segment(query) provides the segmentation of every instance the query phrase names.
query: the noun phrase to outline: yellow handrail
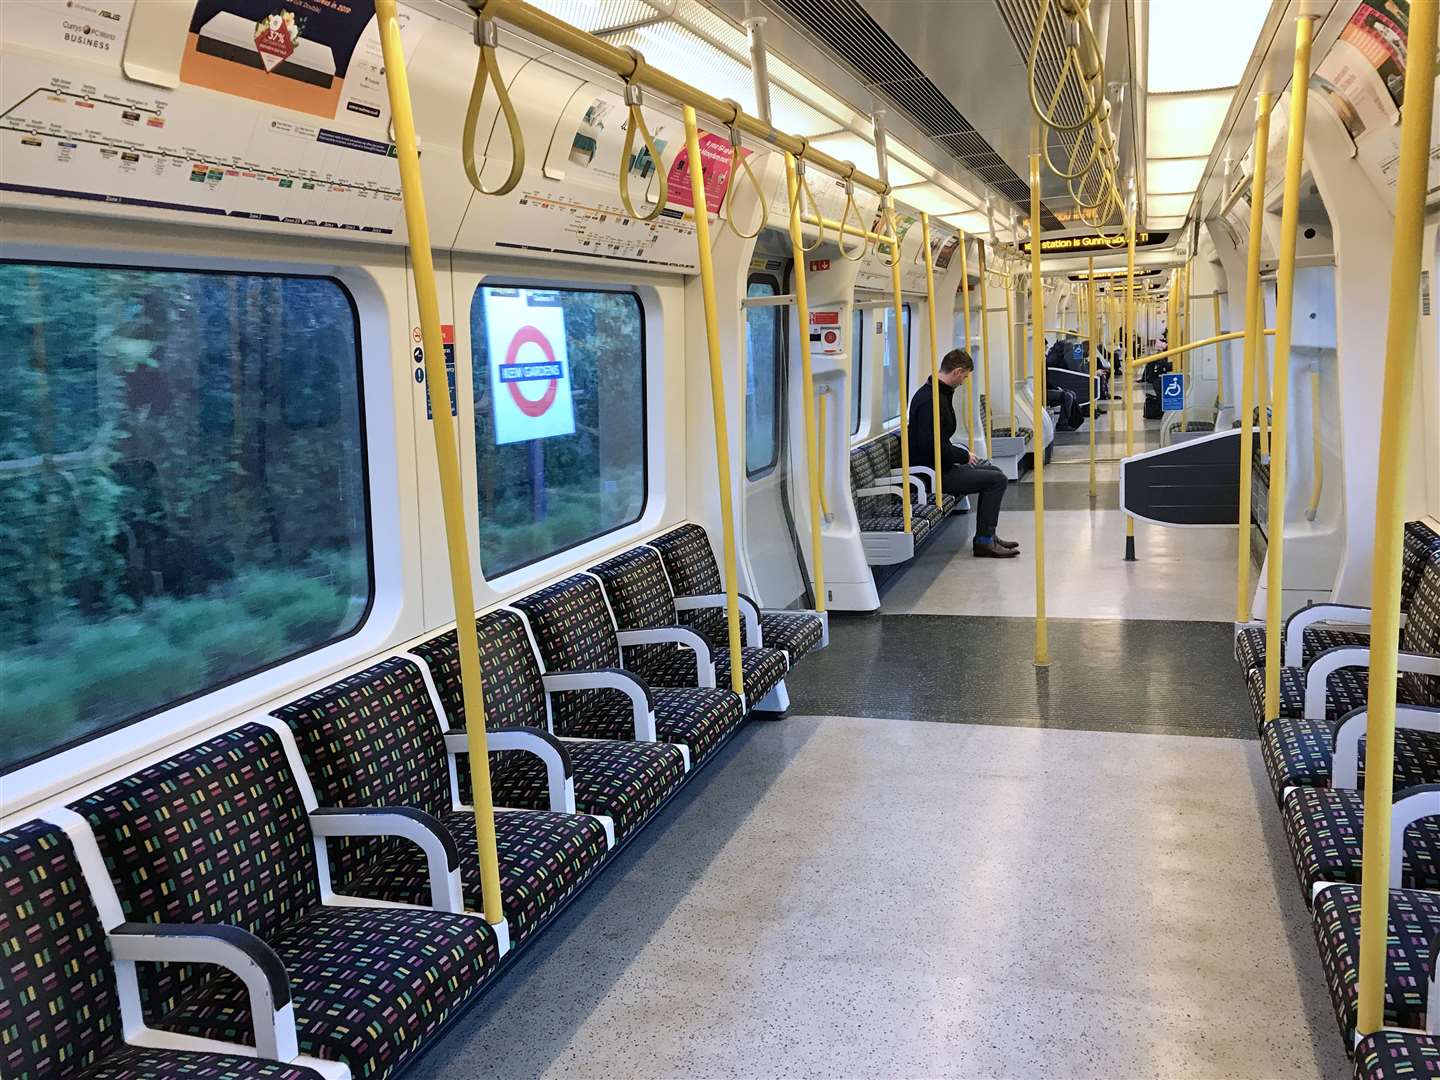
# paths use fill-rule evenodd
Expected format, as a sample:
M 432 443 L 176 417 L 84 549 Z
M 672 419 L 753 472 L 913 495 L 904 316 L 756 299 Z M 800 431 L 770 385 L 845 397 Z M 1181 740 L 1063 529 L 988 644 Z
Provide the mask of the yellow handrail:
M 1412 422 L 1420 276 L 1437 39 L 1437 4 L 1418 3 L 1411 5 L 1401 131 L 1379 450 L 1373 577 L 1364 806 L 1368 823 L 1363 840 L 1357 1034 L 1364 1036 L 1383 1026 L 1392 856 L 1389 824 L 1393 795 L 1393 772 L 1406 452 Z
M 821 498 L 817 462 L 817 436 L 815 415 L 813 369 L 809 334 L 810 318 L 805 253 L 799 215 L 799 189 L 803 180 L 798 163 L 794 156 L 787 153 L 785 157 L 787 192 L 789 196 L 789 228 L 792 251 L 793 279 L 798 324 L 802 378 L 802 407 L 806 453 L 807 479 L 809 487 L 809 517 L 816 610 L 823 612 L 826 608 L 826 595 L 821 520 Z
M 682 107 L 687 153 L 692 166 L 689 170 L 705 325 L 722 530 L 731 689 L 744 701 L 742 642 L 738 600 L 738 564 L 734 526 L 727 414 L 719 336 L 717 304 L 703 174 L 695 109 L 687 104 Z
M 972 347 L 971 330 L 970 297 L 968 278 L 967 250 L 968 246 L 966 234 L 963 228 L 958 231 L 961 269 L 961 292 L 963 309 L 964 348 L 968 356 Z M 965 382 L 965 397 L 967 446 L 974 448 L 974 381 L 973 376 Z
M 467 531 L 455 422 L 447 405 L 447 379 L 441 333 L 438 295 L 407 74 L 395 0 L 375 0 L 401 181 L 403 205 L 419 316 L 427 390 L 432 402 L 432 427 L 439 478 L 461 672 L 461 691 L 467 719 L 466 732 L 485 920 L 498 928 L 505 923 L 495 832 L 483 693 Z
M 1264 189 L 1267 164 L 1269 123 L 1272 101 L 1268 89 L 1263 89 L 1257 97 L 1254 139 L 1250 227 L 1245 298 L 1245 341 L 1242 361 L 1239 520 L 1237 562 L 1236 622 L 1248 622 L 1253 612 L 1250 592 L 1252 471 L 1255 446 L 1252 435 L 1257 361 L 1264 364 L 1264 343 L 1260 331 L 1263 324 L 1263 313 L 1260 304 L 1259 270 L 1264 206 Z
M 1035 368 L 1036 394 L 1036 418 L 1032 457 L 1034 472 L 1034 514 L 1035 546 L 1034 556 L 1036 599 L 1034 661 L 1036 667 L 1049 667 L 1049 657 L 1045 586 L 1044 462 L 1045 454 L 1044 410 L 1046 401 L 1046 378 L 1043 353 L 1043 301 L 1041 275 L 1040 172 L 1039 146 L 1043 136 L 1037 123 L 1032 125 L 1032 144 L 1030 158 L 1030 217 L 1029 228 L 1031 239 L 1031 311 L 1036 329 L 1032 333 L 1032 358 Z
M 1091 498 L 1097 497 L 1096 454 L 1096 400 L 1098 396 L 1097 312 L 1096 307 L 1097 297 L 1094 276 L 1094 256 L 1088 258 L 1087 305 L 1089 324 L 1090 395 L 1089 440 L 1089 494 Z
M 1271 412 L 1272 402 L 1270 382 L 1270 362 L 1267 350 L 1262 350 L 1257 357 L 1256 375 L 1257 381 L 1257 405 L 1259 412 L 1260 438 L 1260 448 L 1262 457 L 1268 459 L 1271 454 L 1271 431 L 1272 421 Z M 1277 368 L 1279 364 L 1278 352 L 1276 358 Z
M 909 387 L 907 373 L 906 336 L 904 329 L 899 239 L 893 197 L 887 196 L 885 202 L 893 255 L 889 263 L 892 280 L 894 322 L 894 338 L 900 401 L 901 481 L 903 531 L 909 535 L 913 532 L 910 479 L 910 451 L 908 437 L 908 401 Z
M 1226 341 L 1239 339 L 1246 336 L 1246 331 L 1228 331 L 1203 339 L 1182 344 L 1140 358 L 1135 362 L 1142 367 L 1147 363 L 1167 358 L 1173 355 L 1182 354 Z M 1260 332 L 1267 336 L 1274 336 L 1277 330 L 1273 328 L 1266 328 Z
M 1323 490 L 1323 457 L 1321 443 L 1322 423 L 1320 394 L 1321 390 L 1321 382 L 1318 370 L 1312 369 L 1309 376 L 1311 403 L 1312 435 L 1312 489 L 1306 512 L 1306 519 L 1312 522 L 1316 519 Z
M 1267 552 L 1267 615 L 1265 701 L 1265 721 L 1279 717 L 1280 672 L 1283 650 L 1283 604 L 1284 518 L 1288 468 L 1289 370 L 1294 309 L 1294 279 L 1300 195 L 1314 16 L 1302 14 L 1296 20 L 1296 38 L 1289 123 L 1280 230 L 1280 246 L 1277 270 L 1276 367 L 1273 391 L 1268 528 L 1270 541 Z
M 933 261 L 928 213 L 922 212 L 920 216 L 922 231 L 922 244 L 926 274 L 929 339 L 933 452 L 933 466 L 935 478 L 935 506 L 943 507 L 943 460 L 940 427 L 940 400 L 938 342 Z M 964 243 L 962 231 L 962 248 Z
M 981 341 L 983 373 L 983 388 L 987 403 L 984 420 L 987 453 L 993 453 L 993 424 L 994 400 L 991 393 L 990 376 L 990 351 L 988 329 L 989 316 L 987 286 L 987 261 L 985 245 L 982 239 L 979 247 L 980 263 Z

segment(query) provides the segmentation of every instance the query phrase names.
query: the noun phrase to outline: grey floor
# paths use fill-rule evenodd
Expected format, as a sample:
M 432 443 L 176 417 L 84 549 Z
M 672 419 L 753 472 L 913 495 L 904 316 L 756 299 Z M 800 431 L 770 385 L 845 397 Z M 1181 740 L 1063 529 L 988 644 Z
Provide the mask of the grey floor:
M 524 956 L 484 1002 L 418 1065 L 420 1075 L 440 1077 L 1340 1077 L 1348 1074 L 1300 896 L 1254 741 L 793 715 L 780 723 L 752 723 L 693 785 Z

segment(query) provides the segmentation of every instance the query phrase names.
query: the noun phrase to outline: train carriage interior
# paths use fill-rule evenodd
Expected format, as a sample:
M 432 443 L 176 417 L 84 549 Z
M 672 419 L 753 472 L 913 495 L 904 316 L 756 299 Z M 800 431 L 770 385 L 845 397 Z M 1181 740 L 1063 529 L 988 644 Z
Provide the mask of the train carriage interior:
M 1440 116 L 1435 107 L 1438 0 L 5 0 L 0 17 L 0 1069 L 5 1080 L 386 1080 L 390 1077 L 1440 1078 Z

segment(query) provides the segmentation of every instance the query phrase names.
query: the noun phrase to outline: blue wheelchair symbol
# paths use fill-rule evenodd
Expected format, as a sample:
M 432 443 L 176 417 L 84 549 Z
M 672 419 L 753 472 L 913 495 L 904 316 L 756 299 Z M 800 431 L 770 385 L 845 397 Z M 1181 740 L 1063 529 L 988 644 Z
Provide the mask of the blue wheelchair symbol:
M 1162 411 L 1182 411 L 1184 406 L 1184 375 L 1180 373 L 1168 373 L 1160 375 L 1160 394 Z

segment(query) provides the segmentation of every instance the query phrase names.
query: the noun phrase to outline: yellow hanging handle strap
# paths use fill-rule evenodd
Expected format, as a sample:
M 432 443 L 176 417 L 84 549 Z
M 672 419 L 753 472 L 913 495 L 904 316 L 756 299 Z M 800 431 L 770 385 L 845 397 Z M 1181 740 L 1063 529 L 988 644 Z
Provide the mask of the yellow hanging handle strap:
M 740 239 L 748 240 L 756 237 L 769 225 L 769 206 L 762 187 L 749 161 L 749 155 L 744 150 L 738 128 L 733 121 L 729 126 L 729 138 L 731 146 L 731 155 L 727 186 L 718 211 L 732 233 Z M 746 232 L 737 227 L 734 220 L 734 196 L 742 171 L 749 182 L 761 211 L 759 222 L 753 231 Z M 734 106 L 736 118 L 740 115 L 741 109 L 738 103 L 728 100 L 727 104 Z
M 893 204 L 893 198 L 887 190 L 883 198 L 881 220 L 874 247 L 875 253 L 882 265 L 888 268 L 898 267 L 901 256 L 901 246 Z M 898 282 L 898 272 L 896 276 Z
M 789 187 L 787 205 L 791 221 L 812 220 L 816 223 L 817 233 L 815 241 L 807 247 L 803 243 L 796 249 L 799 254 L 804 254 L 814 251 L 825 241 L 825 224 L 817 206 L 813 191 L 808 180 L 802 150 L 800 155 L 787 155 L 787 180 L 791 167 L 789 159 L 793 159 L 794 184 Z M 808 197 L 809 211 L 804 208 L 804 203 Z M 797 266 L 799 262 L 797 254 Z
M 926 275 L 930 361 L 931 401 L 933 444 L 933 467 L 935 475 L 935 485 L 934 500 L 937 507 L 943 506 L 943 461 L 940 422 L 938 337 L 933 260 L 928 213 L 922 211 L 920 215 L 922 230 L 922 245 Z
M 441 336 L 438 297 L 414 123 L 395 0 L 375 0 L 396 142 L 409 247 L 419 312 L 427 387 L 432 399 L 433 432 L 439 476 L 459 652 L 471 784 L 485 920 L 496 926 L 504 922 L 495 832 L 482 683 L 467 534 L 455 424 L 446 400 L 447 377 Z
M 643 117 L 643 91 L 634 78 L 644 63 L 643 55 L 637 50 L 626 49 L 635 58 L 635 65 L 624 81 L 624 99 L 628 109 L 626 132 L 621 155 L 619 181 L 619 192 L 623 208 L 629 216 L 643 222 L 654 221 L 667 206 L 667 171 Z M 631 200 L 629 180 L 635 161 L 635 136 L 638 129 L 657 180 L 657 197 L 655 205 L 648 214 L 638 214 Z M 703 171 L 697 151 L 690 158 L 690 172 L 701 177 L 701 190 L 703 196 Z M 702 199 L 696 206 L 696 219 L 706 216 L 706 202 Z
M 1302 15 L 1296 19 L 1294 67 L 1293 72 L 1277 268 L 1275 368 L 1271 438 L 1271 474 L 1268 511 L 1268 529 L 1271 540 L 1267 550 L 1265 721 L 1279 717 L 1281 660 L 1283 653 L 1283 613 L 1284 519 L 1288 476 L 1289 372 L 1294 310 L 1294 276 L 1310 71 L 1310 61 L 1314 16 Z
M 793 262 L 793 282 L 798 325 L 802 379 L 802 405 L 809 493 L 809 516 L 813 579 L 817 612 L 826 610 L 826 596 L 821 519 L 821 483 L 819 478 L 813 371 L 809 332 L 810 316 L 806 267 L 797 194 L 800 180 L 799 161 L 788 152 L 785 158 L 788 201 L 790 209 L 789 228 Z
M 850 262 L 858 262 L 866 256 L 869 250 L 868 230 L 859 212 L 854 195 L 854 186 L 852 178 L 855 166 L 847 161 L 849 172 L 843 181 L 846 195 L 846 203 L 840 219 L 837 231 L 837 244 L 841 257 Z M 849 229 L 846 222 L 853 216 L 855 222 L 854 231 L 860 238 L 860 243 L 853 256 L 844 246 L 844 236 Z
M 497 196 L 506 194 L 515 188 L 522 176 L 525 164 L 525 150 L 522 130 L 508 89 L 502 77 L 498 62 L 498 29 L 493 19 L 483 18 L 477 14 L 474 35 L 478 49 L 477 64 L 462 131 L 462 159 L 466 175 L 472 187 L 480 194 Z M 487 82 L 493 83 L 501 112 L 505 119 L 511 144 L 512 158 L 510 171 L 498 188 L 488 189 L 482 185 L 475 159 L 475 141 Z
M 744 700 L 741 627 L 738 600 L 738 566 L 732 497 L 728 424 L 720 343 L 714 271 L 705 194 L 695 109 L 685 104 L 683 111 L 686 147 L 692 166 L 689 170 L 704 314 L 710 382 L 722 535 L 731 689 Z
M 1383 1026 L 1386 989 L 1389 889 L 1401 883 L 1392 879 L 1391 858 L 1400 859 L 1401 852 L 1391 850 L 1390 818 L 1393 795 L 1393 765 L 1406 471 L 1405 458 L 1412 426 L 1423 235 L 1437 40 L 1437 5 L 1431 1 L 1411 4 L 1401 130 L 1378 467 L 1364 804 L 1368 827 L 1364 830 L 1357 1033 L 1362 1037 Z

